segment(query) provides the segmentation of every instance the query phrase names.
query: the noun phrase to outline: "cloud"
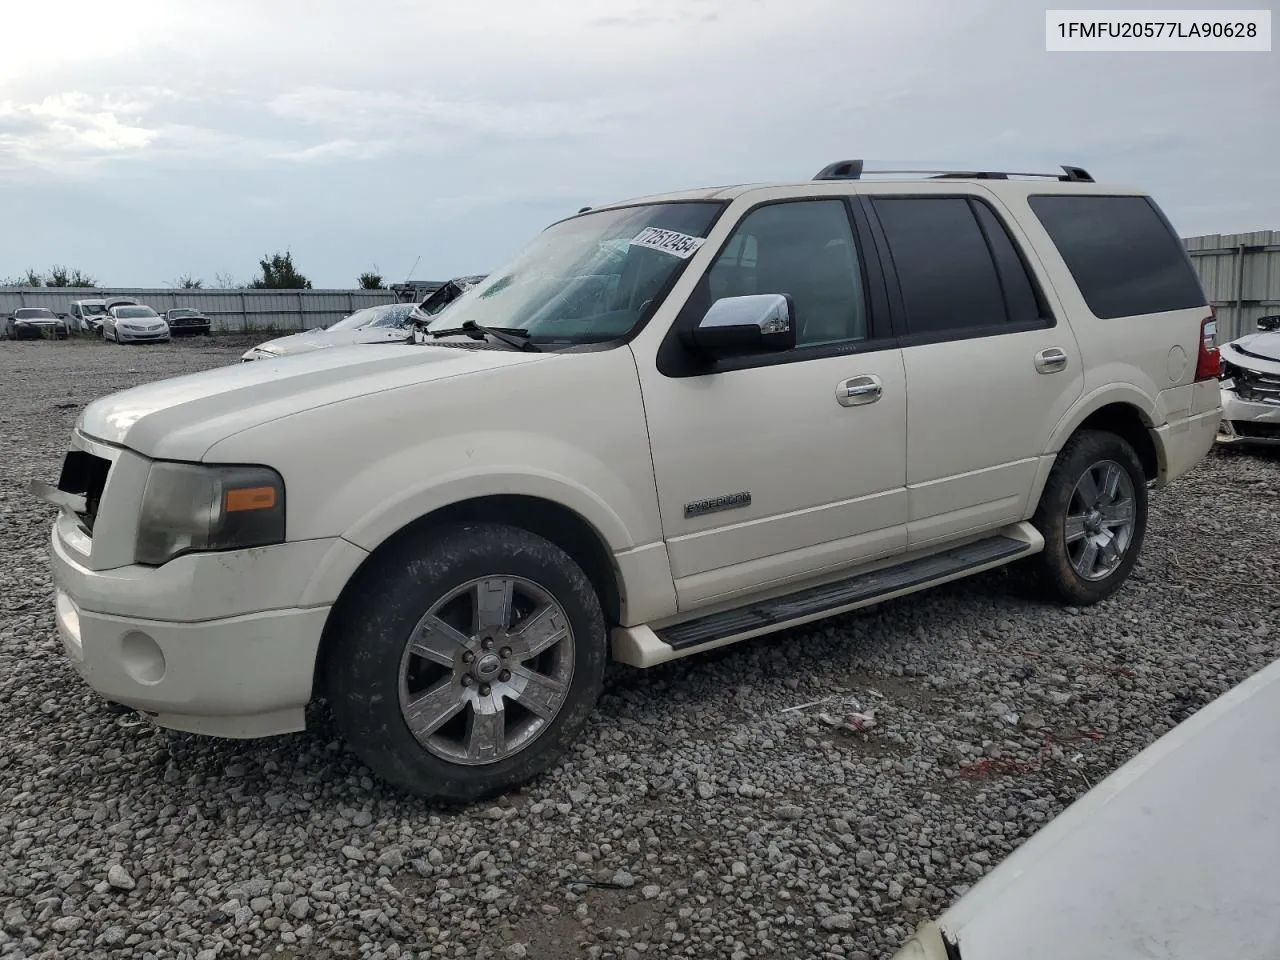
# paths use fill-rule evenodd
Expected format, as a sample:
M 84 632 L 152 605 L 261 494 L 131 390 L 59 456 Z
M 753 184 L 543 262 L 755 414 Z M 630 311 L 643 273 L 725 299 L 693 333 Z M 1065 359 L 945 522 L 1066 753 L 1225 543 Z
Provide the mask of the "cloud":
M 602 104 L 589 99 L 573 103 L 564 102 L 515 100 L 506 104 L 483 99 L 447 100 L 426 94 L 315 87 L 308 87 L 281 94 L 268 101 L 267 108 L 277 116 L 308 124 L 326 125 L 348 129 L 394 131 L 403 140 L 440 139 L 448 136 L 469 135 L 505 139 L 538 139 L 574 136 L 599 130 L 607 114 Z
M 103 159 L 145 150 L 156 138 L 156 131 L 139 121 L 137 102 L 117 102 L 75 91 L 47 96 L 36 102 L 17 104 L 11 101 L 0 102 L 0 167 L 11 169 L 27 167 L 43 170 L 86 171 Z
M 299 149 L 285 150 L 271 154 L 272 158 L 300 162 L 310 162 L 339 159 L 370 160 L 382 155 L 392 148 L 393 144 L 390 140 L 372 141 L 357 141 L 349 139 L 337 139 Z
M 1264 122 L 1280 94 L 1274 55 L 1051 55 L 1044 52 L 1043 11 L 1020 0 L 989 0 L 967 5 L 917 0 L 907 7 L 868 0 L 480 0 L 458 5 L 392 0 L 219 0 L 217 6 L 156 0 L 62 0 L 7 9 L 3 28 L 17 38 L 0 61 L 0 209 L 30 225 L 19 240 L 0 234 L 0 275 L 10 261 L 69 262 L 114 282 L 146 283 L 187 272 L 250 271 L 264 250 L 294 243 L 312 280 L 329 285 L 353 282 L 352 266 L 424 259 L 420 276 L 488 269 L 547 222 L 581 206 L 702 184 L 806 178 L 835 158 L 865 157 L 870 165 L 1037 169 L 1077 162 L 1103 180 L 1129 182 L 1151 191 L 1184 233 L 1280 224 L 1280 207 L 1269 159 L 1280 149 L 1280 127 Z M 68 217 L 111 218 L 120 241 L 80 246 L 55 224 Z

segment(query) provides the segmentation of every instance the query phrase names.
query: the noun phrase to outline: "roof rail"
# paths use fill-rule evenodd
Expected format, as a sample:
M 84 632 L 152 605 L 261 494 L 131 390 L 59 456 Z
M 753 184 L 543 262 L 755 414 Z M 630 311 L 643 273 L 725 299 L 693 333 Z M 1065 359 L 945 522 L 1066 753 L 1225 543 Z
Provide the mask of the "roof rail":
M 863 172 L 864 161 L 860 159 L 834 162 L 823 168 L 813 179 L 817 180 L 859 179 Z
M 861 179 L 864 174 L 896 175 L 924 175 L 932 178 L 973 179 L 999 179 L 1006 180 L 1012 177 L 1029 177 L 1050 178 L 1070 182 L 1095 182 L 1090 174 L 1080 166 L 1062 165 L 1063 174 L 1046 173 L 983 171 L 901 170 L 865 170 L 863 160 L 846 160 L 828 164 L 812 179 L 817 180 L 832 180 Z

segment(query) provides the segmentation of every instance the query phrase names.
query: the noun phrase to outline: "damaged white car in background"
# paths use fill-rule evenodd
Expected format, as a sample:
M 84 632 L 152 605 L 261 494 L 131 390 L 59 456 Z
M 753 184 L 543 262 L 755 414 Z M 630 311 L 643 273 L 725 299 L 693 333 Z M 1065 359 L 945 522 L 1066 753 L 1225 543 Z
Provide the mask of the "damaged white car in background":
M 1245 335 L 1221 347 L 1221 399 L 1223 414 L 1217 439 L 1222 444 L 1280 444 L 1280 314 L 1258 318 L 1257 332 Z
M 241 358 L 242 362 L 296 355 L 321 349 L 362 344 L 381 344 L 399 342 L 411 342 L 413 338 L 413 325 L 411 319 L 414 304 L 387 304 L 360 309 L 328 327 L 319 328 L 277 338 L 258 345 L 245 352 Z
M 1238 960 L 1280 957 L 1280 817 L 1275 804 L 1280 785 L 1280 752 L 1275 749 L 1276 730 L 1280 728 L 1280 664 L 1278 660 L 1200 710 L 1103 780 L 1001 862 L 937 920 L 923 925 L 893 960 L 1155 960 Z

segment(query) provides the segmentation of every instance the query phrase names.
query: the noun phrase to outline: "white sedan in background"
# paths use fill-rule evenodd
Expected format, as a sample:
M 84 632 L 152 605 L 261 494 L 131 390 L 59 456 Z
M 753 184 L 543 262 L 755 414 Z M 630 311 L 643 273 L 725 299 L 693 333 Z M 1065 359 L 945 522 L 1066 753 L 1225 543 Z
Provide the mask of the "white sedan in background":
M 100 327 L 104 339 L 118 343 L 137 342 L 169 342 L 171 338 L 171 331 L 166 321 L 152 307 L 136 304 L 121 304 L 109 307 Z
M 416 306 L 411 303 L 395 303 L 364 308 L 327 327 L 305 331 L 271 340 L 252 348 L 242 355 L 242 361 L 269 359 L 309 352 L 325 348 L 358 344 L 377 344 L 413 341 L 413 320 L 411 315 Z
M 1221 444 L 1280 445 L 1280 314 L 1257 319 L 1257 330 L 1222 346 L 1221 395 L 1223 414 L 1217 440 Z

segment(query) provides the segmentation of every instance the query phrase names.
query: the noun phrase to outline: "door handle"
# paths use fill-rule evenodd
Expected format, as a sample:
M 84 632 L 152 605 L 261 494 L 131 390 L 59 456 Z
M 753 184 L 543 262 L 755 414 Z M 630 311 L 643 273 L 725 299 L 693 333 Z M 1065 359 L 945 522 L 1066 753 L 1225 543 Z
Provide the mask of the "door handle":
M 836 398 L 838 403 L 843 406 L 851 406 L 867 404 L 877 401 L 882 396 L 882 383 L 878 377 L 871 375 L 865 375 L 852 378 L 841 382 L 836 389 Z
M 1061 347 L 1049 347 L 1036 354 L 1034 361 L 1036 370 L 1042 374 L 1049 374 L 1061 371 L 1066 367 L 1068 360 L 1067 353 Z

